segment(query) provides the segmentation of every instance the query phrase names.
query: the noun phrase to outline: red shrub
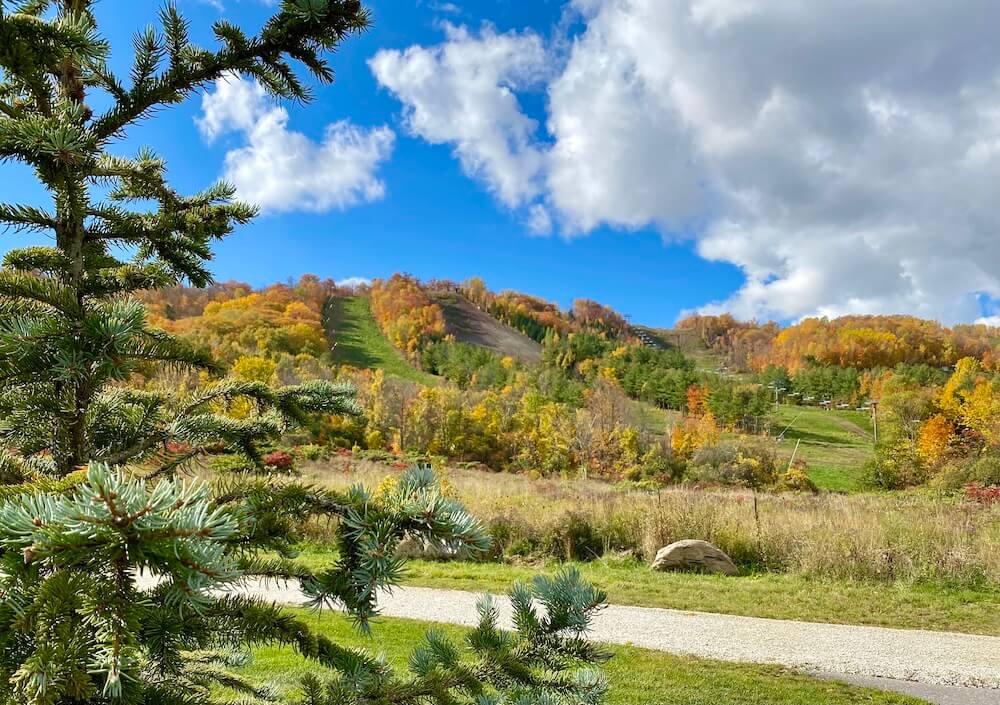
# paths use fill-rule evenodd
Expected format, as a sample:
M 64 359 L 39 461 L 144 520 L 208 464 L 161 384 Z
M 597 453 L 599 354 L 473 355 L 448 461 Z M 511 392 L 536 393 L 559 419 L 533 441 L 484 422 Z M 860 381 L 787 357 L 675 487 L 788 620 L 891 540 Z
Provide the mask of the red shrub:
M 964 486 L 965 498 L 983 504 L 990 504 L 1000 502 L 1000 486 L 985 486 L 975 481 Z
M 263 461 L 265 466 L 283 470 L 292 469 L 294 462 L 292 455 L 284 451 L 275 451 L 264 456 Z

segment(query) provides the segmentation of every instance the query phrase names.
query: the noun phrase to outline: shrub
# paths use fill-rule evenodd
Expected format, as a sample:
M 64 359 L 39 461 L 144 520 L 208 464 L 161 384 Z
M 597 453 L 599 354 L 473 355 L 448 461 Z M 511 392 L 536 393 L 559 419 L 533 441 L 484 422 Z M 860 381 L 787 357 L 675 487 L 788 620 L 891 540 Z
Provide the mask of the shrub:
M 685 480 L 694 484 L 740 486 L 755 489 L 773 484 L 776 478 L 776 459 L 773 449 L 761 442 L 745 441 L 719 443 L 698 449 L 691 461 Z
M 966 486 L 972 483 L 987 487 L 1000 486 L 1000 456 L 991 454 L 972 460 L 957 458 L 944 463 L 934 474 L 928 484 L 935 489 L 950 492 L 963 491 Z
M 775 489 L 780 492 L 796 492 L 817 493 L 818 489 L 814 482 L 811 480 L 805 470 L 805 465 L 801 461 L 778 475 Z
M 279 470 L 291 470 L 294 465 L 294 459 L 292 455 L 285 451 L 278 450 L 270 453 L 263 457 L 263 464 L 267 467 Z
M 384 446 L 384 441 L 382 433 L 377 430 L 371 430 L 366 433 L 364 438 L 365 446 L 368 450 L 376 451 L 381 450 Z
M 302 459 L 309 461 L 317 461 L 327 457 L 327 449 L 320 445 L 314 444 L 307 444 L 296 447 L 296 451 Z
M 551 526 L 543 539 L 543 547 L 548 555 L 563 560 L 592 560 L 601 556 L 604 551 L 604 544 L 598 532 L 588 518 L 574 512 L 567 514 Z
M 247 459 L 242 456 L 227 453 L 213 456 L 209 465 L 212 471 L 222 474 L 229 473 L 243 473 L 251 471 L 251 465 Z
M 991 454 L 980 458 L 972 463 L 969 469 L 969 475 L 971 480 L 985 486 L 1000 486 L 1000 455 L 995 455 Z
M 903 439 L 891 445 L 883 446 L 877 449 L 875 457 L 868 461 L 864 466 L 861 479 L 863 485 L 871 489 L 894 490 L 921 484 L 927 479 L 926 470 L 913 444 Z
M 961 491 L 965 486 L 972 481 L 970 464 L 962 459 L 951 459 L 941 465 L 930 479 L 928 483 L 931 488 L 949 493 Z
M 991 504 L 1000 502 L 1000 486 L 993 486 L 987 487 L 975 482 L 966 485 L 964 489 L 966 498 L 981 504 Z

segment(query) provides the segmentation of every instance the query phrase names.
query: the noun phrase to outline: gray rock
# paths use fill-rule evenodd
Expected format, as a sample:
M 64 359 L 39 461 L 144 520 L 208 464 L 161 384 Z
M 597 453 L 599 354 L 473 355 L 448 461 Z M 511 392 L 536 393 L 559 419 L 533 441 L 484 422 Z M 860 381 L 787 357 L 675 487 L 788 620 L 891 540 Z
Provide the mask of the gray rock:
M 397 558 L 417 560 L 416 559 L 437 561 L 466 560 L 471 557 L 471 553 L 467 548 L 432 542 L 409 536 L 400 542 L 395 552 Z
M 693 539 L 685 539 L 673 543 L 659 550 L 651 566 L 653 570 L 662 571 L 676 570 L 714 573 L 728 575 L 738 575 L 738 569 L 728 556 L 721 550 L 706 541 Z

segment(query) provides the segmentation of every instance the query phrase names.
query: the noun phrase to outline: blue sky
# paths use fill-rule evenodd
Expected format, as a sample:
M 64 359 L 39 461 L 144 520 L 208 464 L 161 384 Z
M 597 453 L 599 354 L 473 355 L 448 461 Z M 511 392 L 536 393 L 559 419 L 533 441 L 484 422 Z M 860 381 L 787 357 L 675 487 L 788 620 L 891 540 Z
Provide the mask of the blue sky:
M 214 89 L 221 112 L 215 131 L 204 127 L 209 111 L 199 97 L 159 114 L 130 135 L 121 152 L 149 144 L 166 158 L 176 187 L 195 192 L 230 172 L 233 155 L 254 145 L 251 134 L 277 115 L 277 134 L 320 150 L 329 126 L 338 124 L 377 153 L 359 166 L 357 180 L 324 196 L 322 182 L 301 187 L 298 206 L 271 208 L 216 249 L 215 276 L 260 285 L 309 272 L 334 278 L 381 277 L 400 270 L 425 278 L 483 277 L 491 288 L 523 290 L 567 305 L 577 296 L 598 299 L 647 324 L 671 325 L 683 310 L 732 311 L 739 316 L 789 320 L 813 314 L 906 312 L 953 321 L 990 316 L 1000 292 L 1000 254 L 995 207 L 984 182 L 1000 174 L 997 124 L 975 118 L 1000 106 L 1000 58 L 983 19 L 998 12 L 988 0 L 930 0 L 922 12 L 895 0 L 876 0 L 846 22 L 834 0 L 817 0 L 808 12 L 787 12 L 790 0 L 548 0 L 438 1 L 368 0 L 375 23 L 365 35 L 347 41 L 333 59 L 337 82 L 317 89 L 315 102 L 276 113 L 272 102 L 250 98 L 254 117 L 244 124 L 238 101 Z M 251 30 L 275 10 L 259 0 L 178 0 L 197 40 L 209 45 L 211 22 L 224 16 Z M 132 32 L 149 22 L 150 3 L 103 0 L 95 6 L 119 71 L 127 69 Z M 0 166 L 5 200 L 44 199 L 23 168 Z M 250 193 L 273 172 L 260 150 L 244 158 L 243 189 Z M 298 168 L 344 171 L 318 150 Z M 0 247 L 20 246 L 26 238 L 7 234 Z M 419 79 L 421 61 L 435 69 L 430 79 Z M 928 123 L 950 128 L 929 136 Z M 840 38 L 827 43 L 817 26 Z

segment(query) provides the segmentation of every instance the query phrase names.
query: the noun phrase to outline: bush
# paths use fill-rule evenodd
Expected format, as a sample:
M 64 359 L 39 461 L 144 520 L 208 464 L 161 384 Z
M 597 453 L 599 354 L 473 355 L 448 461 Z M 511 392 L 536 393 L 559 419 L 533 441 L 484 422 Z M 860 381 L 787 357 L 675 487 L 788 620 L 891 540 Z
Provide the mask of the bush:
M 971 459 L 963 458 L 954 458 L 944 463 L 929 480 L 929 485 L 935 489 L 950 492 L 958 492 L 963 490 L 968 484 L 973 483 L 986 487 L 1000 486 L 1000 455 L 991 453 L 980 457 Z
M 985 486 L 1000 486 L 1000 455 L 994 455 L 990 454 L 980 458 L 972 463 L 969 469 L 969 475 L 971 480 Z
M 804 462 L 798 461 L 791 467 L 778 475 L 775 489 L 780 492 L 794 492 L 817 493 L 818 489 L 814 482 L 809 477 L 806 471 Z
M 970 472 L 971 468 L 969 463 L 963 459 L 952 459 L 942 464 L 928 482 L 929 486 L 934 489 L 950 493 L 959 491 L 972 480 Z
M 292 455 L 285 451 L 278 450 L 270 453 L 263 457 L 263 464 L 267 467 L 279 470 L 291 470 L 294 465 L 294 459 Z
M 366 448 L 373 451 L 378 451 L 383 449 L 384 445 L 384 441 L 382 433 L 377 430 L 371 430 L 364 435 L 364 443 Z
M 871 489 L 894 490 L 919 485 L 927 480 L 927 472 L 913 444 L 904 440 L 891 445 L 878 448 L 875 456 L 864 465 L 861 479 L 862 485 Z
M 1000 502 L 1000 487 L 996 486 L 987 487 L 975 482 L 966 485 L 964 489 L 966 498 L 981 504 L 991 504 Z
M 222 474 L 229 473 L 244 473 L 248 472 L 252 469 L 250 463 L 242 456 L 227 453 L 211 457 L 210 467 L 214 472 Z
M 552 525 L 543 540 L 543 545 L 548 555 L 563 560 L 579 560 L 586 561 L 601 557 L 604 551 L 604 544 L 598 532 L 586 516 L 570 512 L 559 521 Z
M 296 447 L 296 451 L 303 460 L 310 461 L 316 461 L 324 459 L 328 456 L 327 449 L 322 446 L 315 444 L 307 444 Z
M 691 461 L 684 481 L 696 484 L 711 485 L 740 486 L 756 489 L 773 484 L 776 478 L 776 459 L 773 449 L 761 442 L 745 441 L 719 443 L 698 449 Z

